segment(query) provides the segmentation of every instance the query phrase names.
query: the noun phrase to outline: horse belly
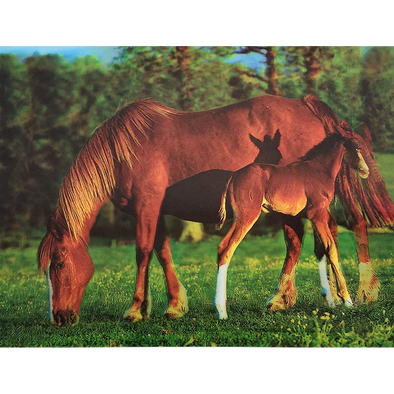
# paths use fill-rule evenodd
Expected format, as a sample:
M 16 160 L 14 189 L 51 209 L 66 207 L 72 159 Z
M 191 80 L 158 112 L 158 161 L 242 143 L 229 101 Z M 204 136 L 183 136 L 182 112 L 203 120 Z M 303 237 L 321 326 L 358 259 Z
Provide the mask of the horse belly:
M 172 215 L 184 220 L 206 223 L 217 223 L 219 219 L 219 210 L 222 196 L 232 172 L 220 170 L 211 170 L 196 175 L 179 182 L 167 188 L 161 211 L 164 214 Z M 228 217 L 232 217 L 232 211 L 231 206 L 227 206 Z
M 295 216 L 299 214 L 305 207 L 307 203 L 307 198 L 305 193 L 299 191 L 291 190 L 286 190 L 286 187 L 283 191 L 275 193 L 271 196 L 269 196 L 263 200 L 262 208 L 264 207 L 268 212 L 273 211 L 288 215 Z

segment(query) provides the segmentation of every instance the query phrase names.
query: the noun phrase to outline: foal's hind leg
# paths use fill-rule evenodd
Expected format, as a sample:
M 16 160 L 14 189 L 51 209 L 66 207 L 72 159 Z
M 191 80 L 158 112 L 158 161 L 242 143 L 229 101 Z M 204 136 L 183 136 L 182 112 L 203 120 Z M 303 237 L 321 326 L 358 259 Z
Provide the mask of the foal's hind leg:
M 284 264 L 275 295 L 267 301 L 267 309 L 273 311 L 281 309 L 285 309 L 291 307 L 295 304 L 297 295 L 297 289 L 295 283 L 295 276 L 296 266 L 301 252 L 302 242 L 304 231 L 303 225 L 301 219 L 290 216 L 284 216 L 283 220 L 285 240 L 286 244 L 287 252 Z
M 261 212 L 260 204 L 249 208 L 237 210 L 235 207 L 235 215 L 234 223 L 218 247 L 218 262 L 217 285 L 214 303 L 220 319 L 227 319 L 226 303 L 227 301 L 227 270 L 232 257 L 237 247 L 259 217 Z
M 163 269 L 167 284 L 168 302 L 169 300 L 168 306 L 165 312 L 165 317 L 170 318 L 178 318 L 183 316 L 188 310 L 188 306 L 186 290 L 179 280 L 175 271 L 172 259 L 172 254 L 169 237 L 163 216 L 160 216 L 158 224 L 154 246 L 158 259 Z

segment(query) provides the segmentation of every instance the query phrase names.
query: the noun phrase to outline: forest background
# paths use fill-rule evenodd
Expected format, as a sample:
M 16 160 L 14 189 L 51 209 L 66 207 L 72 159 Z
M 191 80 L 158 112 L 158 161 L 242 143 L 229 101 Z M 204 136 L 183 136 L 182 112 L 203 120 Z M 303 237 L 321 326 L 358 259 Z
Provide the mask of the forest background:
M 15 54 L 0 54 L 0 229 L 4 235 L 1 247 L 24 245 L 25 237 L 14 242 L 6 237 L 7 233 L 20 229 L 44 229 L 48 218 L 56 206 L 60 184 L 76 156 L 96 127 L 111 116 L 125 104 L 136 99 L 149 97 L 176 109 L 198 111 L 222 106 L 264 94 L 273 94 L 291 98 L 301 98 L 310 93 L 316 94 L 357 131 L 366 123 L 371 132 L 375 152 L 394 153 L 394 113 L 393 109 L 394 47 L 253 47 L 249 46 L 227 47 L 146 47 L 122 47 L 118 57 L 108 64 L 93 56 L 80 57 L 68 62 L 63 55 L 33 55 L 21 61 Z M 132 238 L 130 219 L 114 209 L 112 204 L 106 204 L 100 215 L 93 234 Z M 211 231 L 211 227 L 179 222 L 171 220 L 171 234 L 178 239 L 199 240 Z M 260 61 L 251 67 L 246 59 L 251 56 Z

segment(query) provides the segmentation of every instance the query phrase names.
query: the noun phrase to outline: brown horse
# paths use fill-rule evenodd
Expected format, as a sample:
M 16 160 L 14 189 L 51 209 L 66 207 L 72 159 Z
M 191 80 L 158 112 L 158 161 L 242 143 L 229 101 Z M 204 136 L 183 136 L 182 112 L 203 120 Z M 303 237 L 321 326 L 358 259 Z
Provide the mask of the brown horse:
M 218 247 L 218 269 L 215 305 L 221 319 L 227 318 L 226 305 L 226 288 L 227 270 L 236 248 L 257 220 L 262 212 L 276 212 L 292 216 L 305 217 L 311 220 L 313 227 L 324 246 L 324 251 L 336 280 L 330 282 L 331 288 L 325 289 L 328 302 L 331 306 L 335 305 L 331 294 L 337 294 L 347 306 L 353 305 L 346 287 L 346 282 L 339 265 L 336 224 L 328 209 L 334 195 L 335 187 L 335 180 L 341 167 L 343 160 L 363 178 L 368 178 L 369 170 L 361 154 L 361 150 L 354 133 L 338 128 L 338 132 L 330 135 L 312 149 L 302 158 L 298 161 L 285 166 L 279 166 L 257 163 L 251 164 L 233 173 L 223 194 L 219 212 L 221 217 L 218 229 L 222 227 L 226 219 L 226 201 L 230 198 L 233 215 L 235 219 L 230 229 Z M 291 275 L 296 274 L 294 269 Z
M 125 316 L 127 320 L 136 321 L 149 317 L 150 305 L 148 278 L 149 262 L 154 249 L 165 273 L 169 301 L 166 316 L 181 317 L 187 310 L 186 293 L 175 272 L 172 261 L 170 245 L 164 222 L 162 205 L 169 188 L 200 173 L 214 170 L 235 171 L 253 162 L 259 152 L 249 135 L 263 142 L 267 135 L 272 140 L 277 129 L 281 130 L 281 165 L 295 161 L 334 130 L 333 126 L 339 122 L 332 110 L 324 103 L 313 97 L 302 100 L 289 99 L 273 96 L 263 96 L 213 110 L 193 113 L 176 111 L 152 100 L 141 100 L 128 105 L 99 127 L 81 151 L 61 185 L 57 209 L 48 226 L 48 232 L 42 241 L 38 251 L 39 265 L 44 272 L 49 268 L 48 277 L 51 293 L 50 300 L 54 323 L 60 325 L 77 322 L 84 291 L 93 274 L 93 263 L 88 252 L 89 234 L 98 212 L 104 203 L 110 199 L 119 209 L 136 216 L 136 243 L 137 279 L 132 306 Z M 381 225 L 393 222 L 394 210 L 371 154 L 362 151 L 372 172 L 367 192 L 357 179 L 350 178 L 345 165 L 339 181 L 346 191 L 359 190 L 358 194 L 342 195 L 342 201 L 358 224 L 367 222 L 355 207 L 359 207 L 373 225 Z M 300 220 L 287 216 L 283 222 L 288 251 L 284 267 L 293 267 L 298 261 L 303 230 Z M 202 196 L 199 211 L 204 213 L 198 221 L 217 222 L 217 208 L 210 204 L 211 195 L 197 189 Z M 361 293 L 367 293 L 375 276 L 370 276 L 362 286 Z M 186 220 L 190 212 L 186 203 L 182 214 Z M 360 235 L 367 227 L 361 224 L 356 229 Z M 367 240 L 358 235 L 363 247 L 368 247 Z M 222 190 L 215 191 L 219 202 Z M 359 260 L 370 268 L 369 260 Z

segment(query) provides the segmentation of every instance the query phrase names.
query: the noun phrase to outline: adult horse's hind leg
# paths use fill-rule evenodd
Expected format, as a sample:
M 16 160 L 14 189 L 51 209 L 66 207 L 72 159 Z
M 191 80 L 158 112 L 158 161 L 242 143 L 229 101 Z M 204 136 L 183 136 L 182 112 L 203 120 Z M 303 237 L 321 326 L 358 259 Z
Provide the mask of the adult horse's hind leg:
M 360 213 L 358 211 L 356 219 L 351 225 L 355 240 L 355 244 L 358 257 L 360 278 L 359 286 L 356 299 L 358 304 L 365 303 L 371 303 L 377 300 L 380 287 L 379 281 L 373 269 L 370 261 L 368 237 L 367 232 L 367 223 Z
M 297 289 L 295 283 L 295 274 L 297 263 L 301 253 L 302 241 L 304 233 L 304 230 L 302 222 L 300 218 L 289 216 L 284 216 L 283 219 L 284 233 L 287 252 L 283 267 L 275 295 L 267 301 L 267 309 L 273 311 L 281 309 L 285 309 L 291 307 L 295 304 L 297 295 Z
M 183 316 L 188 310 L 188 306 L 186 290 L 179 280 L 175 271 L 172 259 L 172 253 L 168 233 L 163 216 L 160 216 L 158 223 L 154 247 L 159 261 L 163 269 L 165 276 L 167 285 L 168 301 L 169 301 L 168 306 L 165 312 L 165 317 L 170 318 L 178 318 Z

